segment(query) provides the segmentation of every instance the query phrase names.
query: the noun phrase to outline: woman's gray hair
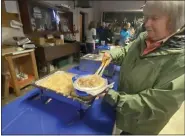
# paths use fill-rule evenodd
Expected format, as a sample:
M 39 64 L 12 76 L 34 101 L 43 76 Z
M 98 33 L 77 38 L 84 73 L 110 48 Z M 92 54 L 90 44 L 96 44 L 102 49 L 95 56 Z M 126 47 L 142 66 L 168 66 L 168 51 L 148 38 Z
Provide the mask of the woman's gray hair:
M 185 25 L 185 1 L 159 1 L 155 0 L 157 1 L 147 1 L 143 9 L 143 13 L 146 15 L 157 12 L 164 15 L 168 15 L 169 19 L 170 19 L 169 23 L 169 27 L 173 33 L 174 32 L 176 31 Z

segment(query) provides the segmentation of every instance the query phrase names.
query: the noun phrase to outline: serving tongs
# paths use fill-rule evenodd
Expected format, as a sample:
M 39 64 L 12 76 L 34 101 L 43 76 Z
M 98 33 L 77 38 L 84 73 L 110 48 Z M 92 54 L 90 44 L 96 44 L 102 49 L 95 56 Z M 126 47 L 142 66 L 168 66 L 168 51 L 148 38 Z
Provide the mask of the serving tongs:
M 106 59 L 104 62 L 103 60 L 100 66 L 96 72 L 94 73 L 97 75 L 102 76 L 104 71 L 107 66 L 109 62 L 109 59 Z
M 111 60 L 107 59 L 101 62 L 103 63 L 101 65 L 95 73 L 95 75 L 97 75 L 102 76 L 105 69 L 108 65 L 110 62 L 110 61 Z M 106 89 L 113 88 L 114 87 L 114 83 L 116 82 L 112 82 L 112 83 L 107 85 L 105 88 Z

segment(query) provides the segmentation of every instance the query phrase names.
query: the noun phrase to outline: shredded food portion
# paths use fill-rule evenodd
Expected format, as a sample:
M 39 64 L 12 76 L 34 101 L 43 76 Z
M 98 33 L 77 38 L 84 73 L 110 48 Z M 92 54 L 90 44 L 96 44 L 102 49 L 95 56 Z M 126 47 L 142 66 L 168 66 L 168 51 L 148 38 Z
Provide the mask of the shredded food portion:
M 63 72 L 55 74 L 54 74 L 48 77 L 47 78 L 40 81 L 39 80 L 39 84 L 37 84 L 37 85 L 50 89 L 59 93 L 62 93 L 64 95 L 70 95 L 71 92 L 74 91 L 73 85 L 72 82 L 72 78 L 74 75 L 69 73 Z
M 77 80 L 77 82 L 78 86 L 82 87 L 91 88 L 98 87 L 104 84 L 104 79 L 98 75 L 89 75 L 91 76 L 82 77 Z

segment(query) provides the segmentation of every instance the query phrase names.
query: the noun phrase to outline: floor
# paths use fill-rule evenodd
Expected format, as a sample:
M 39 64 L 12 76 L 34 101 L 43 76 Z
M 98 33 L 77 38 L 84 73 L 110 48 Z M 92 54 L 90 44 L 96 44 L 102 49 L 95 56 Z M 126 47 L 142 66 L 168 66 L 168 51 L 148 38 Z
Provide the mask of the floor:
M 2 99 L 1 102 L 2 106 L 3 106 L 18 98 L 18 97 L 16 97 L 14 93 L 10 93 L 9 98 L 5 99 Z M 20 97 L 24 95 L 35 87 L 31 86 L 28 86 L 22 89 L 21 90 L 21 96 L 18 96 Z M 66 71 L 71 68 L 78 65 L 76 64 L 78 63 L 71 63 L 73 64 L 69 64 L 61 68 L 61 70 Z

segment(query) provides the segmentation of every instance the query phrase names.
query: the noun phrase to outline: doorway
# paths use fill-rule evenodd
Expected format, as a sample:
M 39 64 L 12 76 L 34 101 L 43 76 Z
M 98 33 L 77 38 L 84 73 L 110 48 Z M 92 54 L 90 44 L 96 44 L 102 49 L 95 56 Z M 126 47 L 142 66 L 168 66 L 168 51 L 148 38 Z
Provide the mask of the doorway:
M 80 40 L 81 42 L 85 42 L 85 13 L 81 12 L 80 13 L 80 20 L 79 18 L 80 22 L 79 21 L 80 24 Z

